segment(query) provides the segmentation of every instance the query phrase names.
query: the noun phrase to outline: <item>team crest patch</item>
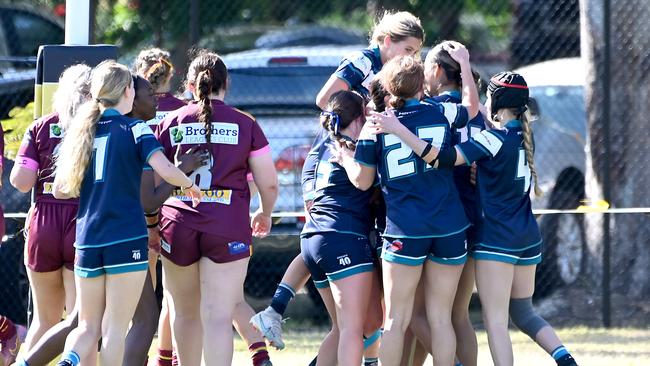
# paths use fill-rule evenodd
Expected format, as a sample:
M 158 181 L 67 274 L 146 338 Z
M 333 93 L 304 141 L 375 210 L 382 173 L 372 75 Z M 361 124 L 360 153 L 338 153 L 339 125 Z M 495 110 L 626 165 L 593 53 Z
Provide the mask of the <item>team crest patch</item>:
M 399 240 L 394 240 L 389 244 L 387 249 L 391 251 L 398 251 L 402 249 L 403 247 L 403 243 Z
M 236 255 L 248 252 L 250 251 L 249 246 L 248 244 L 241 242 L 231 242 L 229 243 L 228 244 L 228 249 L 230 254 L 232 255 Z
M 184 123 L 170 129 L 170 134 L 172 146 L 178 145 L 195 144 L 204 144 L 206 141 L 205 135 L 206 131 L 205 127 L 203 123 Z M 211 133 L 210 142 L 216 144 L 237 145 L 238 143 L 239 131 L 239 125 L 235 123 L 221 122 L 211 122 Z
M 50 127 L 50 138 L 62 138 L 63 136 L 63 132 L 61 128 L 58 124 L 51 124 Z

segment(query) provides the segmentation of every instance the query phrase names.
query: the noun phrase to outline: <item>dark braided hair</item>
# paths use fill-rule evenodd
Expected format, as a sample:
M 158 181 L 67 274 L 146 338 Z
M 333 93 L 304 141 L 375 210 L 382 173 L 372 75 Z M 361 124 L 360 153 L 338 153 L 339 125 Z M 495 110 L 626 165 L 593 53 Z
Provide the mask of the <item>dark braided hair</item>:
M 321 112 L 320 121 L 323 128 L 330 132 L 331 137 L 341 144 L 346 146 L 349 150 L 355 150 L 356 146 L 355 142 L 343 136 L 340 131 L 346 128 L 355 120 L 364 114 L 364 99 L 358 94 L 351 91 L 341 90 L 332 94 L 325 109 Z
M 211 142 L 212 126 L 211 127 L 212 113 L 212 107 L 210 95 L 225 89 L 228 76 L 227 68 L 220 57 L 216 53 L 202 50 L 197 55 L 191 63 L 188 70 L 187 78 L 187 82 L 194 84 L 200 110 L 199 119 L 204 125 L 205 131 L 206 145 L 209 146 Z
M 448 83 L 452 83 L 459 87 L 462 87 L 462 81 L 460 64 L 452 58 L 449 54 L 442 46 L 449 41 L 443 41 L 431 49 L 427 55 L 425 62 L 427 65 L 435 63 L 442 68 L 445 78 Z M 472 69 L 472 75 L 477 86 L 479 89 L 481 81 L 480 76 L 476 71 Z
M 383 86 L 381 82 L 380 78 L 374 78 L 370 85 L 370 100 L 373 103 L 375 112 L 384 112 L 386 108 L 385 98 L 390 95 Z

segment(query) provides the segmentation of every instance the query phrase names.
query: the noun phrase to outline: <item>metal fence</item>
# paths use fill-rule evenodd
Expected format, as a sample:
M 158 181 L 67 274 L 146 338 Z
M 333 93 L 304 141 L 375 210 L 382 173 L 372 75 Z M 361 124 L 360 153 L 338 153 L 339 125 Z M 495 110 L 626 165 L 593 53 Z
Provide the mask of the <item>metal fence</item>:
M 191 47 L 210 48 L 225 56 L 232 82 L 226 101 L 255 115 L 270 141 L 281 185 L 276 229 L 270 239 L 257 241 L 245 287 L 251 301 L 260 306 L 271 296 L 287 265 L 299 251 L 300 212 L 303 204 L 299 185 L 301 168 L 307 149 L 317 131 L 315 95 L 347 52 L 365 47 L 374 18 L 384 9 L 408 10 L 420 17 L 426 32 L 425 49 L 444 39 L 458 39 L 470 48 L 472 64 L 485 80 L 500 70 L 514 69 L 525 75 L 536 103 L 536 163 L 545 196 L 533 200 L 544 239 L 544 260 L 537 270 L 536 299 L 541 312 L 563 324 L 650 325 L 650 310 L 648 306 L 650 260 L 646 245 L 650 239 L 648 216 L 639 210 L 624 214 L 584 213 L 599 207 L 599 198 L 615 208 L 650 207 L 646 192 L 649 178 L 642 158 L 647 148 L 648 129 L 642 126 L 647 105 L 648 87 L 643 85 L 649 70 L 647 16 L 650 7 L 643 0 L 622 0 L 610 5 L 608 0 L 334 0 L 323 2 L 279 0 L 236 0 L 224 2 L 193 0 L 96 0 L 92 2 L 93 41 L 119 45 L 123 63 L 130 64 L 140 49 L 154 45 L 170 50 L 177 71 L 173 88 L 182 93 L 182 81 Z M 0 3 L 0 118 L 6 119 L 9 109 L 26 105 L 31 100 L 33 81 L 33 58 L 38 44 L 63 42 L 61 16 L 63 0 L 34 0 Z M 0 276 L 8 286 L 0 287 L 0 311 L 22 321 L 27 286 L 21 262 L 22 254 L 21 220 L 7 219 L 7 239 L 0 249 Z M 6 213 L 27 212 L 30 196 L 19 194 L 7 183 L 11 162 L 7 160 L 0 195 Z M 323 321 L 327 317 L 322 307 L 304 306 L 319 298 L 311 285 L 299 303 L 288 308 L 294 316 Z M 3 121 L 8 147 L 15 150 L 29 113 Z M 300 65 L 274 65 L 272 60 L 290 56 L 307 62 Z M 581 206 L 589 206 L 581 211 L 569 211 Z

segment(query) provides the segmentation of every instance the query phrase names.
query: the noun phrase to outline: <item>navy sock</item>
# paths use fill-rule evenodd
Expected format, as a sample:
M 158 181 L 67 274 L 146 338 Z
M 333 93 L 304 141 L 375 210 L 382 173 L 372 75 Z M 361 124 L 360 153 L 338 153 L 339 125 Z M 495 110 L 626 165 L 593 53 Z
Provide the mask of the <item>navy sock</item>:
M 295 290 L 290 286 L 284 283 L 280 283 L 275 292 L 270 305 L 275 311 L 281 315 L 284 315 L 284 313 L 288 304 L 295 295 Z
M 374 357 L 372 358 L 364 358 L 364 366 L 377 366 L 378 364 L 378 358 L 374 358 Z
M 308 366 L 316 366 L 317 360 L 317 355 L 309 364 Z

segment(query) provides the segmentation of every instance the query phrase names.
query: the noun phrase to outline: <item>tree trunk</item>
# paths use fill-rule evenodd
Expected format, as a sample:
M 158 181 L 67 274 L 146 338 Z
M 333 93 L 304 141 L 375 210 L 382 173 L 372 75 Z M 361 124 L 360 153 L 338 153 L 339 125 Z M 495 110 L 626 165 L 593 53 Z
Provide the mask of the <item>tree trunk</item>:
M 605 76 L 604 39 L 604 0 L 581 0 L 581 50 L 587 69 L 585 96 L 588 118 L 586 190 L 587 197 L 593 201 L 604 198 L 604 188 L 607 184 L 605 171 L 609 168 L 610 204 L 614 208 L 650 207 L 650 173 L 647 169 L 646 158 L 649 152 L 647 118 L 650 113 L 650 85 L 647 81 L 650 63 L 650 25 L 647 20 L 650 16 L 650 2 L 646 0 L 611 0 L 610 55 L 610 93 L 609 151 L 605 143 L 605 122 L 603 107 L 603 80 Z M 614 294 L 623 295 L 631 300 L 647 298 L 650 293 L 650 216 L 643 214 L 619 214 L 610 216 L 611 244 L 611 289 Z M 602 258 L 604 227 L 604 214 L 588 214 L 586 219 L 588 244 L 590 257 L 588 276 L 597 281 L 602 277 Z M 604 156 L 609 152 L 609 167 Z

